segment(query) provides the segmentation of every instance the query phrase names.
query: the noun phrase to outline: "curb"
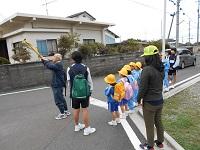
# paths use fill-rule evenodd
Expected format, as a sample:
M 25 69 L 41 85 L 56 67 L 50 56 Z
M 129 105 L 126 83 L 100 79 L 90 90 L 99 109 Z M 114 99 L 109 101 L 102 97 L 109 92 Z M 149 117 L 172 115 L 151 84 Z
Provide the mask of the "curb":
M 164 136 L 165 140 L 173 149 L 178 150 L 185 150 L 182 146 L 177 143 L 168 133 L 164 131 Z M 139 117 L 140 115 L 143 119 L 143 114 L 141 109 L 139 109 L 138 111 Z

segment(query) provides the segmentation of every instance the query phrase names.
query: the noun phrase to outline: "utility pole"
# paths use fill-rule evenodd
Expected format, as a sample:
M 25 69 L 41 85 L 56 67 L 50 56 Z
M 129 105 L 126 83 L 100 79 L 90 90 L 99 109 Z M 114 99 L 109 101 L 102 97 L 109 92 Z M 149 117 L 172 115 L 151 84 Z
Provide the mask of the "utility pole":
M 197 47 L 199 43 L 199 19 L 200 15 L 199 14 L 199 10 L 200 0 L 198 0 L 198 11 L 197 9 L 198 15 L 197 28 Z
M 179 46 L 179 18 L 180 4 L 180 0 L 177 0 L 177 6 L 176 19 L 176 48 L 180 47 Z
M 168 36 L 168 40 L 170 37 L 170 35 L 172 27 L 175 14 L 175 12 L 172 14 L 169 15 L 172 16 L 172 19 L 169 31 Z
M 163 33 L 162 40 L 162 60 L 164 60 L 165 48 L 165 39 L 166 25 L 166 9 L 167 5 L 165 4 L 167 4 L 166 0 L 164 0 L 164 6 L 163 19 L 163 26 L 162 35 Z
M 190 43 L 190 38 L 191 40 L 190 33 L 190 19 L 189 22 L 189 45 Z

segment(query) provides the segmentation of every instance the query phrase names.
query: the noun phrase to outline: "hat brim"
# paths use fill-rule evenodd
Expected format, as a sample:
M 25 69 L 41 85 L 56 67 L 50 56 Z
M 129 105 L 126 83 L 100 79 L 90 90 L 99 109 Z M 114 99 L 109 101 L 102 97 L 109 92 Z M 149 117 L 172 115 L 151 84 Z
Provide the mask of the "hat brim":
M 118 71 L 118 72 L 118 73 L 124 76 L 128 76 L 123 73 L 124 72 Z
M 149 55 L 145 54 L 141 55 L 141 57 L 148 56 L 152 56 L 159 53 L 158 51 L 152 54 L 147 54 Z
M 114 84 L 116 82 L 110 82 L 106 76 L 104 79 L 104 81 L 109 84 Z

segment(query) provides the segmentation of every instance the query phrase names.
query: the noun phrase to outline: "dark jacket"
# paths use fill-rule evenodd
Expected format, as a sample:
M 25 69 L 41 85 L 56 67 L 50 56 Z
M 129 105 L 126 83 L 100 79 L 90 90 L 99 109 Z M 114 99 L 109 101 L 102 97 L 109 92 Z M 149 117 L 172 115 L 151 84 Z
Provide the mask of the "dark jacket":
M 162 91 L 163 87 L 163 83 L 164 73 L 163 71 L 161 72 L 156 69 L 152 66 L 145 66 L 143 70 L 141 76 L 141 81 L 139 86 L 138 103 L 143 97 L 143 101 L 154 101 L 163 99 Z
M 53 74 L 51 84 L 51 86 L 55 88 L 60 87 L 65 87 L 65 83 L 64 74 L 65 72 L 64 71 L 62 62 L 58 62 L 54 64 L 52 61 L 48 61 L 44 60 L 43 62 L 46 67 L 51 70 L 52 70 Z

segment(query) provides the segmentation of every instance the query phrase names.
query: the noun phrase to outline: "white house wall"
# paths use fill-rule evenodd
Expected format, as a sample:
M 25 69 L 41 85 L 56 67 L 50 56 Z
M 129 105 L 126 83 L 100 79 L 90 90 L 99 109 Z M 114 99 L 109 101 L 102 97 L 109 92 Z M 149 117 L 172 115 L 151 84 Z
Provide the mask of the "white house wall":
M 15 63 L 13 59 L 12 60 L 13 50 L 12 52 L 13 47 L 13 43 L 15 43 L 24 40 L 22 39 L 26 39 L 29 42 L 33 44 L 34 47 L 37 47 L 37 45 L 36 41 L 39 40 L 54 39 L 58 39 L 62 34 L 66 34 L 64 33 L 36 33 L 30 32 L 28 33 L 24 33 L 10 37 L 6 39 L 7 41 L 7 45 L 8 49 L 9 57 L 11 63 Z M 35 53 L 31 51 L 31 61 L 38 61 L 39 59 Z
M 103 43 L 101 36 L 102 32 L 99 30 L 91 30 L 77 29 L 76 32 L 77 33 L 80 35 L 79 40 L 80 38 L 80 43 L 83 43 L 83 39 L 95 39 L 95 42 Z

